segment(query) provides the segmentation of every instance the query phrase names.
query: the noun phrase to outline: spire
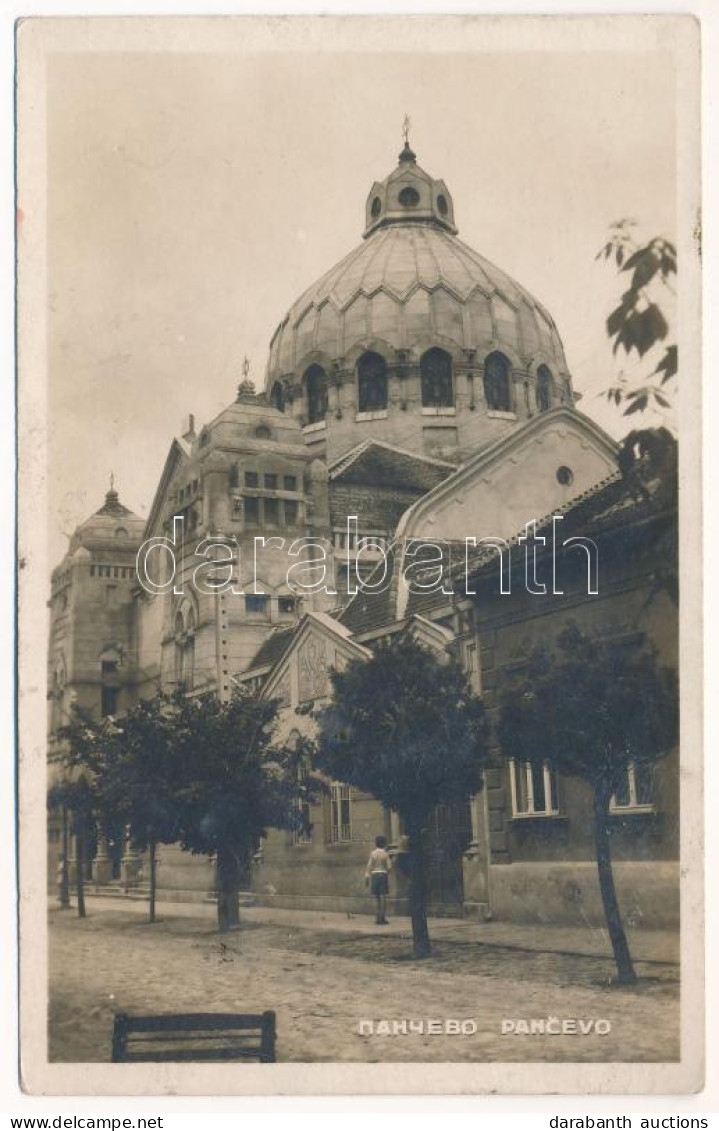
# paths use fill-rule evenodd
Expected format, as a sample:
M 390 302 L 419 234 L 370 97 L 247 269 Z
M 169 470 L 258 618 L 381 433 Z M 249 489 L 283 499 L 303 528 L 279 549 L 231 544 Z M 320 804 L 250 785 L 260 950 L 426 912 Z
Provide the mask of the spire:
M 115 489 L 115 479 L 114 472 L 110 473 L 110 489 L 106 492 L 104 505 L 94 514 L 99 515 L 111 515 L 115 516 L 132 514 L 130 510 L 120 503 L 118 493 Z
M 110 487 L 105 496 L 105 506 L 103 509 L 113 510 L 119 505 L 119 497 L 118 493 L 115 489 L 115 480 L 114 471 L 111 471 L 110 476 Z
M 242 364 L 242 370 L 243 378 L 238 387 L 236 400 L 240 401 L 248 398 L 253 399 L 256 397 L 256 392 L 254 382 L 250 380 L 249 376 L 250 370 L 250 359 L 245 355 Z
M 416 155 L 409 145 L 409 133 L 411 125 L 411 119 L 406 113 L 403 122 L 402 131 L 404 139 L 404 145 L 399 157 L 400 164 L 405 163 L 416 163 Z

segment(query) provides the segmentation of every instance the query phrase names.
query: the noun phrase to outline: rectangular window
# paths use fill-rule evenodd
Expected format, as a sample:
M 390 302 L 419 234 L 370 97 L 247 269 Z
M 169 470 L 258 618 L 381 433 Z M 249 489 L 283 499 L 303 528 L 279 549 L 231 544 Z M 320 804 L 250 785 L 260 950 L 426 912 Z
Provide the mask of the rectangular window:
M 268 598 L 264 595 L 247 595 L 245 598 L 245 610 L 248 615 L 259 616 L 266 616 L 268 607 Z
M 284 475 L 283 480 L 284 490 L 293 491 L 297 490 L 297 477 L 292 475 Z
M 329 795 L 326 800 L 326 810 L 325 833 L 327 843 L 332 844 L 350 842 L 352 838 L 351 831 L 351 794 L 349 785 L 335 782 L 331 785 Z
M 102 676 L 113 676 L 117 674 L 118 665 L 118 661 L 107 661 L 103 660 L 101 663 Z
M 520 763 L 509 760 L 510 787 L 513 817 L 530 816 L 546 816 L 558 814 L 558 795 L 556 771 L 547 763 L 524 762 Z
M 273 473 L 264 473 L 264 486 L 269 489 L 273 490 L 277 489 L 278 483 L 278 478 L 277 474 Z
M 196 479 L 193 481 L 192 488 L 194 493 L 197 493 L 199 490 L 199 481 L 200 480 Z
M 258 472 L 246 471 L 244 477 L 246 487 L 253 488 L 257 488 L 259 484 Z
M 289 616 L 294 615 L 296 607 L 296 601 L 294 597 L 281 596 L 278 600 L 278 610 L 280 615 L 285 616 Z
M 244 501 L 245 523 L 246 526 L 259 527 L 260 522 L 259 515 L 259 499 L 255 497 L 245 497 Z
M 293 526 L 297 524 L 298 516 L 298 503 L 293 500 L 284 500 L 284 521 L 286 525 Z
M 300 815 L 301 823 L 293 832 L 293 843 L 298 844 L 309 844 L 312 840 L 311 806 L 307 796 L 307 789 L 306 780 L 308 775 L 307 766 L 300 764 L 297 775 L 298 793 L 297 803 Z
M 264 504 L 264 521 L 266 526 L 279 526 L 279 500 L 276 498 L 267 498 L 263 500 Z
M 103 718 L 117 713 L 118 688 L 103 686 L 101 690 L 101 711 Z
M 620 786 L 610 801 L 610 810 L 614 812 L 628 810 L 648 811 L 654 808 L 654 766 L 638 764 L 630 762 L 627 767 Z

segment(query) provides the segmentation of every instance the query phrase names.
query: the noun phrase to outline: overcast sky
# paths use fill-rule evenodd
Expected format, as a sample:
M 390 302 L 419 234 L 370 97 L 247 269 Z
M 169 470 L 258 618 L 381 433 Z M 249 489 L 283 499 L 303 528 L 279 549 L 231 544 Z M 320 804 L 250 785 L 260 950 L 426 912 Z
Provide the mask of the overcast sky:
M 445 181 L 453 195 L 460 238 L 512 275 L 550 309 L 558 325 L 582 408 L 618 435 L 627 423 L 596 395 L 618 374 L 603 324 L 621 289 L 615 272 L 593 260 L 612 220 L 632 215 L 645 235 L 675 235 L 674 85 L 668 55 L 520 53 L 476 55 L 229 55 L 109 54 L 52 56 L 48 68 L 48 208 L 50 436 L 50 560 L 61 557 L 73 527 L 101 505 L 112 470 L 123 502 L 146 516 L 170 442 L 190 411 L 200 426 L 233 400 L 245 353 L 261 388 L 270 335 L 297 295 L 361 240 L 366 194 L 396 163 L 405 111 L 412 116 L 411 142 L 422 168 Z

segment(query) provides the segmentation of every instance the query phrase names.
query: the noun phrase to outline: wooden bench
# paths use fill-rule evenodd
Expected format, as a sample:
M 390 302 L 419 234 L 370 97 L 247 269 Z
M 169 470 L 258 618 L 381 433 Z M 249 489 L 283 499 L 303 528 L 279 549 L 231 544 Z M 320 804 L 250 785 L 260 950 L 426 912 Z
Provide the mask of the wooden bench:
M 184 1062 L 254 1060 L 266 1063 L 275 1062 L 275 1012 L 268 1011 L 261 1014 L 217 1014 L 209 1013 L 136 1016 L 120 1013 L 115 1016 L 112 1049 L 112 1062 Z

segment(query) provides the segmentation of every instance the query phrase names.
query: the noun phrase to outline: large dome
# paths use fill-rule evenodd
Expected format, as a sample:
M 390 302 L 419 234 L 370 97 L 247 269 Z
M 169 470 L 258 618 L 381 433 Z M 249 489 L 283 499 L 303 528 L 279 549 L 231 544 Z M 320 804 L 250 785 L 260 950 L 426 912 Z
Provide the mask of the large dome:
M 452 197 L 443 180 L 436 180 L 419 167 L 407 143 L 396 168 L 384 181 L 374 183 L 366 201 L 364 241 L 302 294 L 281 321 L 271 341 L 265 391 L 276 406 L 292 412 L 304 426 L 317 430 L 323 420 L 330 457 L 366 436 L 359 427 L 367 418 L 391 420 L 393 409 L 430 415 L 433 410 L 459 418 L 431 436 L 406 426 L 408 420 L 378 426 L 381 437 L 447 455 L 492 439 L 511 423 L 573 396 L 560 336 L 549 312 L 516 281 L 457 238 Z M 368 366 L 384 366 L 384 394 L 363 403 L 361 365 L 369 357 Z M 489 427 L 461 419 L 466 409 L 502 423 Z
M 539 355 L 564 375 L 566 368 L 562 344 L 553 321 L 547 310 L 513 279 L 446 230 L 420 221 L 392 224 L 379 229 L 318 280 L 291 307 L 272 340 L 268 371 L 269 384 L 295 370 L 312 352 L 321 351 L 334 358 L 346 355 L 372 338 L 380 338 L 395 349 L 411 349 L 432 339 L 446 339 L 461 349 L 490 350 L 496 346 L 504 349 L 517 364 L 528 364 Z

